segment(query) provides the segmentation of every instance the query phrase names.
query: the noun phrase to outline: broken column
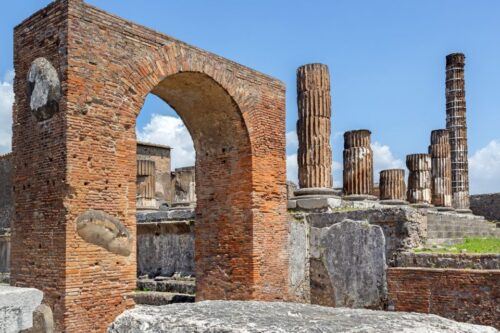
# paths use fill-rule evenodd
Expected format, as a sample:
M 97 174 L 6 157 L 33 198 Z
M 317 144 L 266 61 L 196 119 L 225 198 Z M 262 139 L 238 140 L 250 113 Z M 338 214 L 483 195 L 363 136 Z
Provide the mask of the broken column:
M 327 65 L 315 63 L 301 66 L 297 71 L 297 91 L 298 111 L 297 132 L 299 144 L 298 153 L 298 165 L 299 189 L 296 195 L 315 194 L 332 194 L 332 153 L 330 143 L 331 121 L 331 104 L 329 71 Z
M 404 179 L 405 172 L 404 169 L 389 169 L 380 171 L 379 188 L 380 192 L 379 196 L 381 201 L 385 204 L 405 204 L 406 194 L 406 187 Z
M 429 147 L 429 153 L 431 156 L 431 178 L 432 204 L 442 210 L 450 209 L 452 205 L 451 184 L 451 153 L 449 139 L 449 132 L 445 129 L 440 129 L 431 131 L 431 144 Z
M 465 84 L 464 77 L 465 56 L 461 53 L 448 54 L 446 58 L 446 127 L 449 132 L 451 152 L 452 203 L 453 207 L 462 212 L 470 212 L 469 207 L 469 188 L 468 165 L 467 129 L 466 118 Z
M 431 156 L 428 154 L 412 154 L 406 156 L 406 165 L 409 170 L 407 194 L 407 201 L 419 207 L 430 207 L 431 201 Z
M 343 179 L 343 191 L 346 199 L 360 200 L 367 199 L 376 199 L 372 196 L 373 188 L 373 155 L 371 147 L 371 132 L 368 130 L 352 130 L 344 133 L 344 145 L 343 158 L 344 162 Z
M 137 198 L 136 203 L 137 209 L 158 209 L 155 196 L 155 187 L 156 183 L 155 178 L 155 162 L 150 160 L 137 160 Z

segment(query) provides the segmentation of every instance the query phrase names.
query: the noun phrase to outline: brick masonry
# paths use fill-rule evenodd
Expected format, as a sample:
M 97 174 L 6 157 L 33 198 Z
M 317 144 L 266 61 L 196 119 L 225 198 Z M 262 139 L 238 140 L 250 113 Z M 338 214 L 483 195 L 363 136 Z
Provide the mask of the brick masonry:
M 15 199 L 16 203 L 12 241 L 12 281 L 14 285 L 35 287 L 44 290 L 44 301 L 54 312 L 57 331 L 102 332 L 115 317 L 134 304 L 126 295 L 136 288 L 136 247 L 134 242 L 129 256 L 114 254 L 81 238 L 76 231 L 76 218 L 92 208 L 117 219 L 119 228 L 135 240 L 136 149 L 135 122 L 147 95 L 151 92 L 166 100 L 179 114 L 190 131 L 197 152 L 196 169 L 197 187 L 196 270 L 198 299 L 244 299 L 277 300 L 287 297 L 287 282 L 285 156 L 285 88 L 281 82 L 238 64 L 104 12 L 77 0 L 58 0 L 31 16 L 15 28 L 14 64 L 16 73 L 13 136 Z M 58 110 L 48 120 L 38 121 L 31 113 L 26 79 L 31 63 L 38 57 L 46 57 L 58 72 L 61 88 Z
M 498 307 L 500 270 L 437 269 L 427 268 L 391 268 L 387 271 L 389 298 L 394 305 L 396 311 L 405 311 L 435 314 L 458 321 L 494 326 L 500 329 L 500 317 L 498 311 Z
M 5 228 L 9 228 L 13 209 L 12 178 L 12 154 L 8 154 L 4 155 L 0 155 L 0 229 Z
M 500 222 L 500 193 L 493 193 L 489 194 L 484 194 L 474 195 L 470 196 L 470 208 L 474 214 L 483 216 L 487 219 L 491 221 L 496 221 Z

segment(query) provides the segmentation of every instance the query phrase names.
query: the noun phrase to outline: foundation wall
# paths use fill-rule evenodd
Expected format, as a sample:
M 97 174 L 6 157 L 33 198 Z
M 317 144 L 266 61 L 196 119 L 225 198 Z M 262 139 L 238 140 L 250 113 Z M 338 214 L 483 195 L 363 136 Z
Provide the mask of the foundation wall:
M 390 303 L 392 303 L 396 311 L 431 313 L 459 321 L 492 326 L 500 329 L 500 320 L 498 314 L 498 306 L 500 270 L 478 270 L 415 268 L 390 268 L 387 273 Z

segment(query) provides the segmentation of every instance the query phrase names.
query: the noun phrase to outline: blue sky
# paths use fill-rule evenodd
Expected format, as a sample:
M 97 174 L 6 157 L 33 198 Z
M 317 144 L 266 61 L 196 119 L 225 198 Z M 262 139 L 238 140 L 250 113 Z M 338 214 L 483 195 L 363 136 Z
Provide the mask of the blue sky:
M 400 165 L 407 153 L 426 152 L 431 130 L 445 126 L 444 71 L 446 54 L 459 51 L 466 54 L 466 80 L 469 134 L 469 149 L 471 157 L 472 186 L 475 192 L 500 191 L 500 101 L 500 6 L 498 0 L 457 0 L 369 1 L 344 0 L 314 1 L 270 0 L 203 0 L 180 1 L 140 0 L 87 0 L 91 4 L 271 75 L 285 82 L 287 86 L 287 119 L 289 167 L 293 170 L 293 155 L 296 149 L 293 136 L 297 116 L 295 78 L 295 69 L 304 63 L 321 62 L 329 65 L 332 79 L 332 130 L 334 161 L 341 162 L 342 139 L 340 134 L 349 129 L 366 128 L 372 130 L 378 168 Z M 162 143 L 170 137 L 173 147 L 181 146 L 185 129 L 169 117 L 175 114 L 154 97 L 148 99 L 138 122 L 139 137 L 153 140 L 163 135 Z M 2 4 L 4 16 L 0 22 L 0 76 L 3 88 L 9 84 L 8 72 L 12 69 L 12 27 L 23 19 L 51 1 L 24 0 Z M 339 182 L 339 169 L 336 163 L 335 180 Z M 166 133 L 167 127 L 178 134 Z M 153 114 L 157 114 L 155 125 Z

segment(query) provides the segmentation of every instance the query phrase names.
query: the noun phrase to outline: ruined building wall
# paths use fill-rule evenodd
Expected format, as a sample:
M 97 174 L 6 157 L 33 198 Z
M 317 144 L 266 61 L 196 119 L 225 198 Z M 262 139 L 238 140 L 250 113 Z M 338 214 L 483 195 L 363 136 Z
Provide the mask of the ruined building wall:
M 464 77 L 465 56 L 459 52 L 446 56 L 446 128 L 448 129 L 450 137 L 451 155 L 452 190 L 453 200 L 453 207 L 457 209 L 469 210 L 469 186 L 468 163 L 467 129 L 466 116 L 465 83 Z
M 470 207 L 474 214 L 484 216 L 487 220 L 500 222 L 500 193 L 493 193 L 489 194 L 482 194 L 474 195 L 470 196 Z
M 13 212 L 13 199 L 12 188 L 13 190 L 12 177 L 13 167 L 12 163 L 13 158 L 12 154 L 7 154 L 0 157 L 0 228 L 10 228 L 11 220 Z
M 308 64 L 298 68 L 297 73 L 297 88 L 298 110 L 297 132 L 299 144 L 298 152 L 299 188 L 332 188 L 332 153 L 330 145 L 331 123 L 331 110 L 330 79 L 328 67 L 322 64 Z
M 174 172 L 172 172 L 171 177 L 171 187 L 173 195 L 172 202 L 172 206 L 181 205 L 192 205 L 196 202 L 195 183 L 195 166 L 190 167 L 176 168 Z
M 155 162 L 155 177 L 156 181 L 155 190 L 155 195 L 158 202 L 160 204 L 164 202 L 170 203 L 172 199 L 170 179 L 171 165 L 171 148 L 167 146 L 142 142 L 137 142 L 137 160 L 150 160 Z
M 53 309 L 57 331 L 103 332 L 117 315 L 134 304 L 127 296 L 136 287 L 136 149 L 136 118 L 148 94 L 152 92 L 168 101 L 184 120 L 192 135 L 197 155 L 196 267 L 198 299 L 248 299 L 275 300 L 287 297 L 286 206 L 285 167 L 285 87 L 280 81 L 167 36 L 116 17 L 77 0 L 57 0 L 15 28 L 15 97 L 13 137 L 16 212 L 12 240 L 12 284 L 35 287 L 44 291 L 44 301 Z M 51 74 L 50 88 L 55 88 L 48 103 L 32 103 L 28 88 L 44 80 L 38 71 Z M 99 221 L 113 227 L 117 236 L 110 242 L 101 242 Z M 27 82 L 29 69 L 38 57 L 46 58 L 33 72 L 34 81 Z

